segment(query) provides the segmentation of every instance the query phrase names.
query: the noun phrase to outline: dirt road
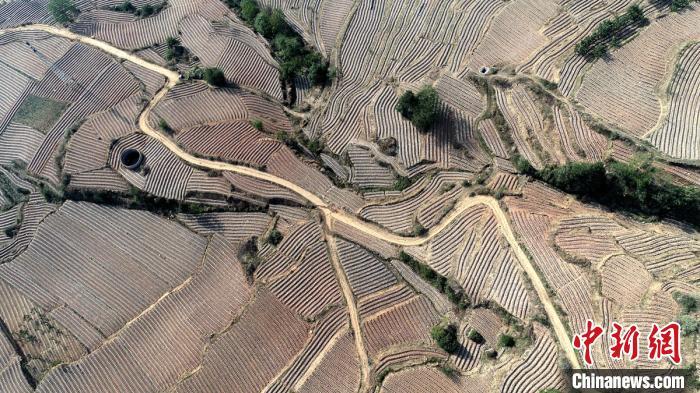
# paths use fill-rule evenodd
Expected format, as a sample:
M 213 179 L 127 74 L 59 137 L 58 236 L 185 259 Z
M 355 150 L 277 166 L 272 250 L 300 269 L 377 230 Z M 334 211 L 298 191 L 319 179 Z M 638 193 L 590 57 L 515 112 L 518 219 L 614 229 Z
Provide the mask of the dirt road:
M 350 320 L 354 335 L 356 349 L 360 360 L 362 380 L 361 381 L 360 392 L 365 392 L 371 387 L 370 374 L 370 368 L 365 345 L 361 332 L 360 319 L 355 300 L 348 278 L 338 258 L 338 252 L 335 238 L 331 233 L 330 228 L 324 226 L 324 234 L 329 250 L 330 257 L 347 304 L 350 316 Z
M 166 86 L 157 93 L 139 117 L 139 127 L 141 131 L 157 140 L 183 160 L 195 166 L 222 171 L 229 171 L 267 181 L 288 189 L 302 196 L 321 211 L 331 229 L 334 221 L 340 221 L 366 233 L 391 243 L 402 246 L 414 246 L 423 244 L 445 229 L 466 210 L 481 203 L 493 212 L 505 237 L 534 288 L 544 307 L 556 337 L 568 360 L 574 368 L 580 368 L 578 357 L 572 346 L 571 341 L 539 275 L 513 234 L 508 218 L 494 198 L 485 196 L 478 196 L 463 199 L 438 225 L 430 229 L 427 235 L 422 237 L 407 237 L 394 234 L 377 225 L 366 222 L 352 215 L 330 206 L 321 198 L 309 191 L 283 178 L 245 166 L 235 165 L 196 157 L 184 151 L 169 137 L 152 127 L 149 121 L 152 110 L 179 80 L 179 74 L 158 65 L 150 63 L 130 53 L 93 38 L 81 36 L 64 29 L 46 25 L 29 25 L 0 32 L 38 30 L 93 46 L 115 57 L 130 61 L 164 76 L 169 80 Z M 351 313 L 351 323 L 357 334 L 356 341 L 363 365 L 363 379 L 365 386 L 368 381 L 368 366 L 366 354 L 359 329 L 359 318 L 345 273 L 337 260 L 333 263 Z M 329 245 L 335 244 L 330 238 Z

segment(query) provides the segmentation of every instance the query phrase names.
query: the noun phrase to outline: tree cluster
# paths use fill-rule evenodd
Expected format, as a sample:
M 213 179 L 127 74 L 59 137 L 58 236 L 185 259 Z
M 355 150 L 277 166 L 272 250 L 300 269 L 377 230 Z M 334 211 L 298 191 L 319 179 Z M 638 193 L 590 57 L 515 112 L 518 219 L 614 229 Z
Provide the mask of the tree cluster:
M 155 5 L 146 4 L 139 8 L 136 7 L 128 0 L 118 5 L 113 7 L 112 6 L 112 10 L 120 12 L 126 12 L 131 13 L 138 17 L 143 18 L 149 17 L 158 13 L 162 11 L 167 5 L 167 0 Z
M 302 38 L 287 22 L 283 13 L 280 9 L 260 8 L 254 0 L 227 0 L 227 4 L 246 22 L 258 33 L 269 41 L 275 56 L 279 62 L 281 75 L 283 80 L 293 85 L 295 77 L 306 76 L 314 85 L 325 85 L 333 77 L 333 73 L 324 57 L 311 47 L 305 44 Z
M 282 241 L 283 237 L 282 233 L 277 229 L 273 228 L 269 233 L 266 239 L 266 242 L 273 245 L 277 245 Z
M 205 80 L 209 85 L 217 87 L 223 87 L 227 86 L 227 81 L 225 75 L 221 69 L 213 67 L 206 68 L 202 69 L 202 68 L 197 67 L 192 70 L 188 71 L 185 77 L 186 79 L 190 79 Z
M 421 131 L 428 131 L 434 124 L 438 118 L 439 114 L 439 98 L 435 89 L 430 86 L 426 86 L 416 94 L 409 90 L 404 93 L 400 98 L 395 108 L 403 117 L 409 120 Z
M 678 320 L 681 326 L 682 335 L 689 336 L 700 332 L 700 322 L 696 316 L 698 311 L 699 306 L 697 297 L 689 294 L 677 293 L 673 297 L 679 305 L 681 310 Z
M 439 347 L 447 352 L 452 354 L 456 353 L 459 349 L 460 345 L 458 341 L 457 334 L 457 327 L 453 324 L 449 324 L 445 325 L 438 325 L 434 326 L 431 330 L 431 337 L 435 340 Z
M 180 40 L 175 37 L 168 37 L 166 40 L 166 51 L 165 56 L 166 60 L 176 62 L 187 61 L 189 56 L 186 47 L 182 46 Z
M 648 20 L 645 16 L 641 7 L 635 4 L 627 9 L 627 11 L 623 14 L 604 21 L 588 36 L 583 39 L 577 44 L 575 49 L 577 54 L 591 59 L 602 58 L 607 52 L 609 43 L 617 43 L 623 34 L 630 28 L 634 28 L 648 24 Z
M 55 21 L 59 23 L 64 24 L 71 22 L 79 15 L 80 11 L 75 5 L 72 0 L 50 0 L 47 6 L 49 12 L 53 17 Z
M 457 283 L 450 282 L 447 278 L 441 275 L 426 265 L 419 262 L 402 250 L 399 254 L 399 259 L 408 266 L 423 279 L 428 282 L 442 293 L 446 295 L 449 301 L 459 308 L 463 310 L 467 308 L 471 305 L 471 301 L 466 293 L 464 293 Z
M 561 166 L 549 166 L 537 172 L 524 158 L 518 156 L 514 159 L 516 168 L 520 171 L 531 175 L 569 193 L 586 197 L 607 206 L 658 217 L 671 217 L 700 227 L 700 189 L 692 186 L 680 186 L 663 179 L 650 164 L 636 166 L 611 160 L 606 163 L 571 163 Z

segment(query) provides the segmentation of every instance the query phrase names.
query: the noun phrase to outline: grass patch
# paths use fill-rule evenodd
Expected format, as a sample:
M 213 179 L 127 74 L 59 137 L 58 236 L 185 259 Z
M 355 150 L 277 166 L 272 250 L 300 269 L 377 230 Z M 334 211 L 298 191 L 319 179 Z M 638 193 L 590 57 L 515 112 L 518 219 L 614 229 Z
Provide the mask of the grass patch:
M 68 103 L 61 102 L 32 95 L 28 95 L 11 121 L 31 127 L 43 133 L 47 133 L 68 107 Z

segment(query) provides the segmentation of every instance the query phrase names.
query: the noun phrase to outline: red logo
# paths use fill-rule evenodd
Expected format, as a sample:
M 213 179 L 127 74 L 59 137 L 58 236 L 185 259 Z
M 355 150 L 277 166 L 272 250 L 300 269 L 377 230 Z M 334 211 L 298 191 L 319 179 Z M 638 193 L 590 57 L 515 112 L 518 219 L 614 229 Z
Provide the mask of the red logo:
M 576 335 L 573 339 L 573 344 L 574 348 L 579 350 L 583 350 L 584 354 L 584 360 L 588 365 L 592 365 L 592 360 L 590 347 L 597 339 L 601 335 L 604 330 L 600 327 L 595 325 L 591 320 L 587 320 L 586 323 L 587 325 L 586 332 L 581 335 Z
M 653 324 L 650 333 L 647 338 L 648 344 L 647 358 L 653 361 L 658 361 L 667 358 L 677 365 L 681 362 L 680 345 L 680 325 L 676 322 L 672 322 L 660 328 L 658 324 Z M 639 355 L 639 330 L 635 324 L 626 329 L 620 324 L 613 322 L 610 337 L 612 341 L 609 352 L 612 359 L 622 359 L 625 355 L 631 360 L 636 360 Z M 583 360 L 588 365 L 592 365 L 591 347 L 602 334 L 603 328 L 594 324 L 592 320 L 587 320 L 585 332 L 573 337 L 573 347 L 583 352 Z
M 639 346 L 638 343 L 639 333 L 636 325 L 632 325 L 622 336 L 623 327 L 617 323 L 612 323 L 613 331 L 611 335 L 613 342 L 610 348 L 610 354 L 612 359 L 622 359 L 623 354 L 628 356 L 630 360 L 636 360 L 638 357 L 638 350 Z
M 677 322 L 672 322 L 660 329 L 657 324 L 652 324 L 652 329 L 648 337 L 649 359 L 654 360 L 660 360 L 664 357 L 668 357 L 673 363 L 678 364 L 681 362 L 680 347 L 680 326 Z

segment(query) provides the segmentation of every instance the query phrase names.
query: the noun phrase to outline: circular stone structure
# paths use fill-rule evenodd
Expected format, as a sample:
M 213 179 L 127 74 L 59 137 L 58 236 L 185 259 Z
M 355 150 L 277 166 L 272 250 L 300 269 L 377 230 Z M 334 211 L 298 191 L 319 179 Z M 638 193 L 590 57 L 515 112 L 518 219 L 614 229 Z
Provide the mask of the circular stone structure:
M 120 160 L 123 166 L 124 166 L 128 169 L 133 170 L 137 170 L 142 163 L 144 158 L 143 154 L 137 150 L 133 149 L 126 149 L 121 153 Z
M 480 68 L 480 73 L 484 75 L 489 74 L 491 71 L 490 67 L 484 66 Z

